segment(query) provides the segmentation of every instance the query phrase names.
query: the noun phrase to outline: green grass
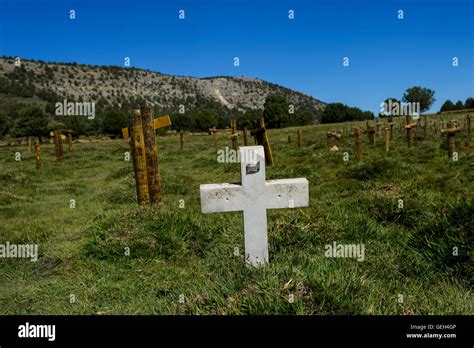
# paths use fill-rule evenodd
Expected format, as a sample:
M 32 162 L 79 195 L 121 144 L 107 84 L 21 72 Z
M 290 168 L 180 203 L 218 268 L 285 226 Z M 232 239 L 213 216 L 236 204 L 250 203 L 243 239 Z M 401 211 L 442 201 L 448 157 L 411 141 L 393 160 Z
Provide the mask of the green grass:
M 0 259 L 0 314 L 360 314 L 472 314 L 473 259 L 474 159 L 472 143 L 465 132 L 455 136 L 459 160 L 455 162 L 448 160 L 444 137 L 429 131 L 427 140 L 416 139 L 414 149 L 406 149 L 405 135 L 396 129 L 392 150 L 385 154 L 381 137 L 372 148 L 363 137 L 364 160 L 358 163 L 354 157 L 352 136 L 344 133 L 339 152 L 329 152 L 326 145 L 325 130 L 341 129 L 345 125 L 303 126 L 304 148 L 296 148 L 296 128 L 269 131 L 276 165 L 267 169 L 267 179 L 306 177 L 310 184 L 310 204 L 309 208 L 273 210 L 268 212 L 270 253 L 270 264 L 256 269 L 245 266 L 243 255 L 243 223 L 241 213 L 201 214 L 198 186 L 203 183 L 238 182 L 239 164 L 218 164 L 212 137 L 205 135 L 186 136 L 184 150 L 179 150 L 179 136 L 160 136 L 158 145 L 164 202 L 161 206 L 138 207 L 131 162 L 124 162 L 124 152 L 129 151 L 127 141 L 117 140 L 77 143 L 73 155 L 66 152 L 64 164 L 55 164 L 52 144 L 42 145 L 43 168 L 36 174 L 33 155 L 23 146 L 0 146 L 0 243 L 38 243 L 40 255 L 38 262 L 20 259 Z M 324 246 L 334 241 L 345 244 L 360 243 L 365 244 L 365 261 L 347 258 L 325 258 Z M 230 139 L 221 134 L 220 147 L 231 145 Z M 14 162 L 14 153 L 22 152 L 22 162 Z M 69 199 L 76 199 L 76 209 L 69 208 Z M 343 161 L 343 152 L 349 152 L 349 162 Z M 287 144 L 287 134 L 292 134 L 293 144 Z M 458 247 L 458 256 L 453 256 L 452 247 Z M 399 198 L 405 203 L 403 209 L 398 208 Z M 441 117 L 464 119 L 462 115 Z M 70 295 L 75 295 L 76 303 L 70 303 Z M 186 208 L 178 209 L 181 198 Z M 181 294 L 186 298 L 184 303 L 178 302 Z M 294 295 L 294 303 L 288 301 L 290 293 Z M 403 303 L 398 302 L 399 294 L 403 294 Z M 233 255 L 237 247 L 240 256 Z

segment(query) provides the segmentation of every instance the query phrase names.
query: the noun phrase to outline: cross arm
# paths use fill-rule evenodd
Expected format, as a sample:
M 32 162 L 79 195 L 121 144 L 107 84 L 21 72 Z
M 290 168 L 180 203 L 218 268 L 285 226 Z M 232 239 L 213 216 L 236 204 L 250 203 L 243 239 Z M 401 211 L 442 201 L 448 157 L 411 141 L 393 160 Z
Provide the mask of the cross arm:
M 449 129 L 445 129 L 441 130 L 441 133 L 446 134 L 453 134 L 457 133 L 461 131 L 460 128 L 447 128 Z
M 267 203 L 265 205 L 267 209 L 292 208 L 301 207 L 305 207 L 309 205 L 309 191 L 307 178 L 296 178 L 294 179 L 270 180 L 265 182 L 265 190 L 264 199 Z
M 237 184 L 224 183 L 222 184 L 206 184 L 200 185 L 201 209 L 203 213 L 221 212 L 242 211 L 244 207 L 242 203 L 244 203 L 242 186 Z
M 154 119 L 154 128 L 155 130 L 161 128 L 171 125 L 171 120 L 169 116 L 170 115 L 167 115 Z M 121 129 L 122 133 L 124 139 L 127 139 L 129 136 L 129 127 L 127 127 Z

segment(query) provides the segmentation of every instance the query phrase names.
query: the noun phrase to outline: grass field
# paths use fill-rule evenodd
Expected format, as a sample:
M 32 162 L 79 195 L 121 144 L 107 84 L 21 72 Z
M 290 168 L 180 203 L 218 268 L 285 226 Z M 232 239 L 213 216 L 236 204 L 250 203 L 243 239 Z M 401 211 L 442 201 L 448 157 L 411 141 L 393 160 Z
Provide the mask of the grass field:
M 138 207 L 131 161 L 124 161 L 124 154 L 130 148 L 124 139 L 76 143 L 74 154 L 69 154 L 65 145 L 65 163 L 55 163 L 53 144 L 42 145 L 43 166 L 40 173 L 35 172 L 34 158 L 25 145 L 0 147 L 0 243 L 39 244 L 39 262 L 22 259 L 0 259 L 0 314 L 389 314 L 472 314 L 473 257 L 474 175 L 474 147 L 465 131 L 455 136 L 459 160 L 455 163 L 448 158 L 446 139 L 428 129 L 428 140 L 421 140 L 422 131 L 418 128 L 414 148 L 407 150 L 405 133 L 396 128 L 392 151 L 385 153 L 381 136 L 375 146 L 369 146 L 367 136 L 363 136 L 363 161 L 355 161 L 352 135 L 344 133 L 339 152 L 327 151 L 325 132 L 350 124 L 301 127 L 305 147 L 296 147 L 296 128 L 269 130 L 276 166 L 267 168 L 267 179 L 306 177 L 310 185 L 310 207 L 268 211 L 270 264 L 256 269 L 245 266 L 243 254 L 243 223 L 241 213 L 201 214 L 198 185 L 205 183 L 239 182 L 239 164 L 218 164 L 210 135 L 186 136 L 184 150 L 179 150 L 179 136 L 160 136 L 158 145 L 164 203 L 155 207 Z M 334 242 L 346 244 L 361 243 L 365 245 L 365 262 L 351 258 L 326 258 L 323 247 Z M 232 146 L 229 138 L 221 134 L 219 147 Z M 443 115 L 445 121 L 453 118 L 464 119 L 465 114 Z M 15 152 L 22 152 L 22 162 L 15 162 Z M 287 134 L 292 134 L 293 144 L 287 144 Z M 68 207 L 71 199 L 77 201 L 74 209 Z M 403 209 L 398 208 L 399 198 L 405 203 Z M 343 161 L 343 154 L 348 151 L 349 161 Z M 458 255 L 453 255 L 453 247 L 458 248 Z M 130 256 L 125 255 L 126 248 L 130 248 Z M 186 206 L 179 208 L 181 198 Z

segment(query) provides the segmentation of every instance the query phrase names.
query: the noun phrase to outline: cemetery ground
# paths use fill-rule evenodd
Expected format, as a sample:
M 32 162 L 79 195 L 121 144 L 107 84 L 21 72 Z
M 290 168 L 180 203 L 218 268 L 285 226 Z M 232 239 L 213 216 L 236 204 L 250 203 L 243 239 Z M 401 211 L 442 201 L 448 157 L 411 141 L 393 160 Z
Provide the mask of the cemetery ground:
M 429 129 L 426 141 L 421 128 L 417 129 L 413 148 L 407 149 L 405 130 L 394 127 L 394 140 L 389 152 L 385 152 L 382 134 L 371 147 L 366 134 L 362 135 L 363 161 L 355 160 L 353 135 L 347 132 L 342 135 L 339 151 L 331 152 L 326 143 L 326 132 L 357 125 L 353 123 L 296 127 L 268 131 L 276 166 L 266 168 L 267 180 L 305 177 L 309 180 L 310 204 L 308 208 L 268 210 L 269 264 L 258 268 L 247 267 L 244 260 L 242 212 L 201 214 L 199 185 L 207 183 L 240 182 L 239 163 L 218 163 L 212 135 L 185 135 L 184 149 L 180 150 L 179 135 L 159 135 L 158 142 L 163 204 L 155 206 L 137 205 L 132 163 L 124 160 L 124 153 L 130 150 L 128 142 L 122 139 L 74 143 L 75 153 L 65 151 L 63 164 L 54 162 L 54 146 L 48 142 L 41 146 L 42 169 L 36 173 L 34 154 L 24 145 L 0 146 L 0 243 L 39 244 L 39 258 L 36 263 L 26 259 L 0 258 L 0 314 L 407 314 L 470 314 L 473 302 L 472 223 L 474 212 L 474 146 L 465 130 L 456 135 L 457 162 L 448 159 L 446 137 Z M 334 243 L 365 245 L 365 259 L 325 257 L 325 245 Z M 219 149 L 232 145 L 229 134 L 219 134 Z M 297 148 L 297 129 L 302 131 L 303 147 Z M 22 152 L 21 162 L 15 162 L 15 152 Z M 343 161 L 343 152 L 349 153 L 349 161 Z M 465 116 L 442 116 L 448 120 Z M 70 208 L 70 199 L 75 199 L 75 208 Z M 293 137 L 291 145 L 286 141 L 289 134 Z

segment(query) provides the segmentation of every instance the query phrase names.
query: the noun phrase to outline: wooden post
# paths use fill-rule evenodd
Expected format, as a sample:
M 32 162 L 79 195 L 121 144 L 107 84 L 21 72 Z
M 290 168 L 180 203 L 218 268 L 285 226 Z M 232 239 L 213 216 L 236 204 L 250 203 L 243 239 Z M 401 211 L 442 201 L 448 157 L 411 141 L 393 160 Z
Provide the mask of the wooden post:
M 258 120 L 257 129 L 251 131 L 251 135 L 255 136 L 255 141 L 256 141 L 258 145 L 262 145 L 264 148 L 264 152 L 265 156 L 266 164 L 272 166 L 274 165 L 274 162 L 272 153 L 264 121 L 264 120 L 263 116 Z
M 236 151 L 238 150 L 237 139 L 236 123 L 236 119 L 234 118 L 235 119 L 231 119 L 231 132 L 232 147 L 234 151 Z
M 452 158 L 453 154 L 455 151 L 455 134 L 453 133 L 449 133 L 447 134 L 448 152 L 448 157 L 451 158 Z
M 265 156 L 266 160 L 266 164 L 273 166 L 274 162 L 272 153 L 266 128 L 263 117 L 262 116 L 259 120 L 259 127 L 264 129 L 263 135 L 262 137 L 264 149 Z
M 28 152 L 31 153 L 32 153 L 32 141 L 30 137 L 28 137 Z
M 424 131 L 423 137 L 425 141 L 427 138 L 427 117 L 428 116 L 424 115 L 424 124 L 423 133 Z
M 63 162 L 63 150 L 62 143 L 61 134 L 59 130 L 54 130 L 54 142 L 55 146 L 56 162 L 61 163 Z
M 380 132 L 380 126 L 384 124 L 382 123 L 376 123 L 376 136 L 378 139 Z
M 147 164 L 145 150 L 145 146 L 142 123 L 142 118 L 140 110 L 133 110 L 130 120 L 131 126 L 131 133 L 130 142 L 132 153 L 135 176 L 138 204 L 148 204 L 150 201 L 148 186 L 147 171 Z
M 214 148 L 217 148 L 218 147 L 217 136 L 217 130 L 213 129 L 214 130 L 211 130 L 213 136 L 213 140 Z
M 455 126 L 453 122 L 448 122 L 447 125 L 447 129 L 440 130 L 442 134 L 443 133 L 447 135 L 448 150 L 448 154 L 449 158 L 453 158 L 453 155 L 455 151 L 455 134 L 459 132 L 461 130 Z
M 39 171 L 41 167 L 41 153 L 40 144 L 39 140 L 36 140 L 34 146 L 35 144 L 35 158 L 36 170 Z
M 67 132 L 68 146 L 68 150 L 70 153 L 74 152 L 73 144 L 72 139 L 72 132 L 68 131 L 70 132 Z
M 405 127 L 407 131 L 407 144 L 408 148 L 411 148 L 413 146 L 414 134 L 413 130 L 416 126 L 416 123 L 413 123 L 413 121 L 412 116 L 408 115 L 406 117 L 406 123 Z
M 408 148 L 411 148 L 413 145 L 414 134 L 413 133 L 413 128 L 408 126 L 407 129 L 407 144 Z
M 154 204 L 161 202 L 162 199 L 161 194 L 160 181 L 158 157 L 155 129 L 154 128 L 154 108 L 147 106 L 141 108 L 142 124 L 145 148 L 146 166 L 146 171 L 148 187 L 149 197 L 151 203 Z
M 298 148 L 301 148 L 302 146 L 302 134 L 300 130 L 298 130 L 297 133 L 297 144 Z
M 384 133 L 385 137 L 385 151 L 387 152 L 389 151 L 390 139 L 390 135 L 389 128 L 385 128 L 384 130 L 385 134 Z
M 369 144 L 371 145 L 375 145 L 375 137 L 374 135 L 376 131 L 373 127 L 371 127 L 366 131 L 368 132 L 369 140 Z
M 180 149 L 183 149 L 184 147 L 184 138 L 183 140 L 184 135 L 184 131 L 182 130 L 180 130 Z
M 468 114 L 466 117 L 467 132 L 470 133 L 471 133 L 471 116 Z
M 391 123 L 388 123 L 390 128 L 390 141 L 393 141 L 393 122 L 389 122 Z
M 361 132 L 360 128 L 355 128 L 354 131 L 355 145 L 356 159 L 358 160 L 362 160 L 362 148 L 361 137 L 360 139 Z
M 287 141 L 289 145 L 290 143 L 291 145 L 292 140 L 291 142 L 291 135 L 288 135 Z
M 248 138 L 247 129 L 245 126 L 243 129 L 243 136 L 244 142 L 244 146 L 249 146 Z

